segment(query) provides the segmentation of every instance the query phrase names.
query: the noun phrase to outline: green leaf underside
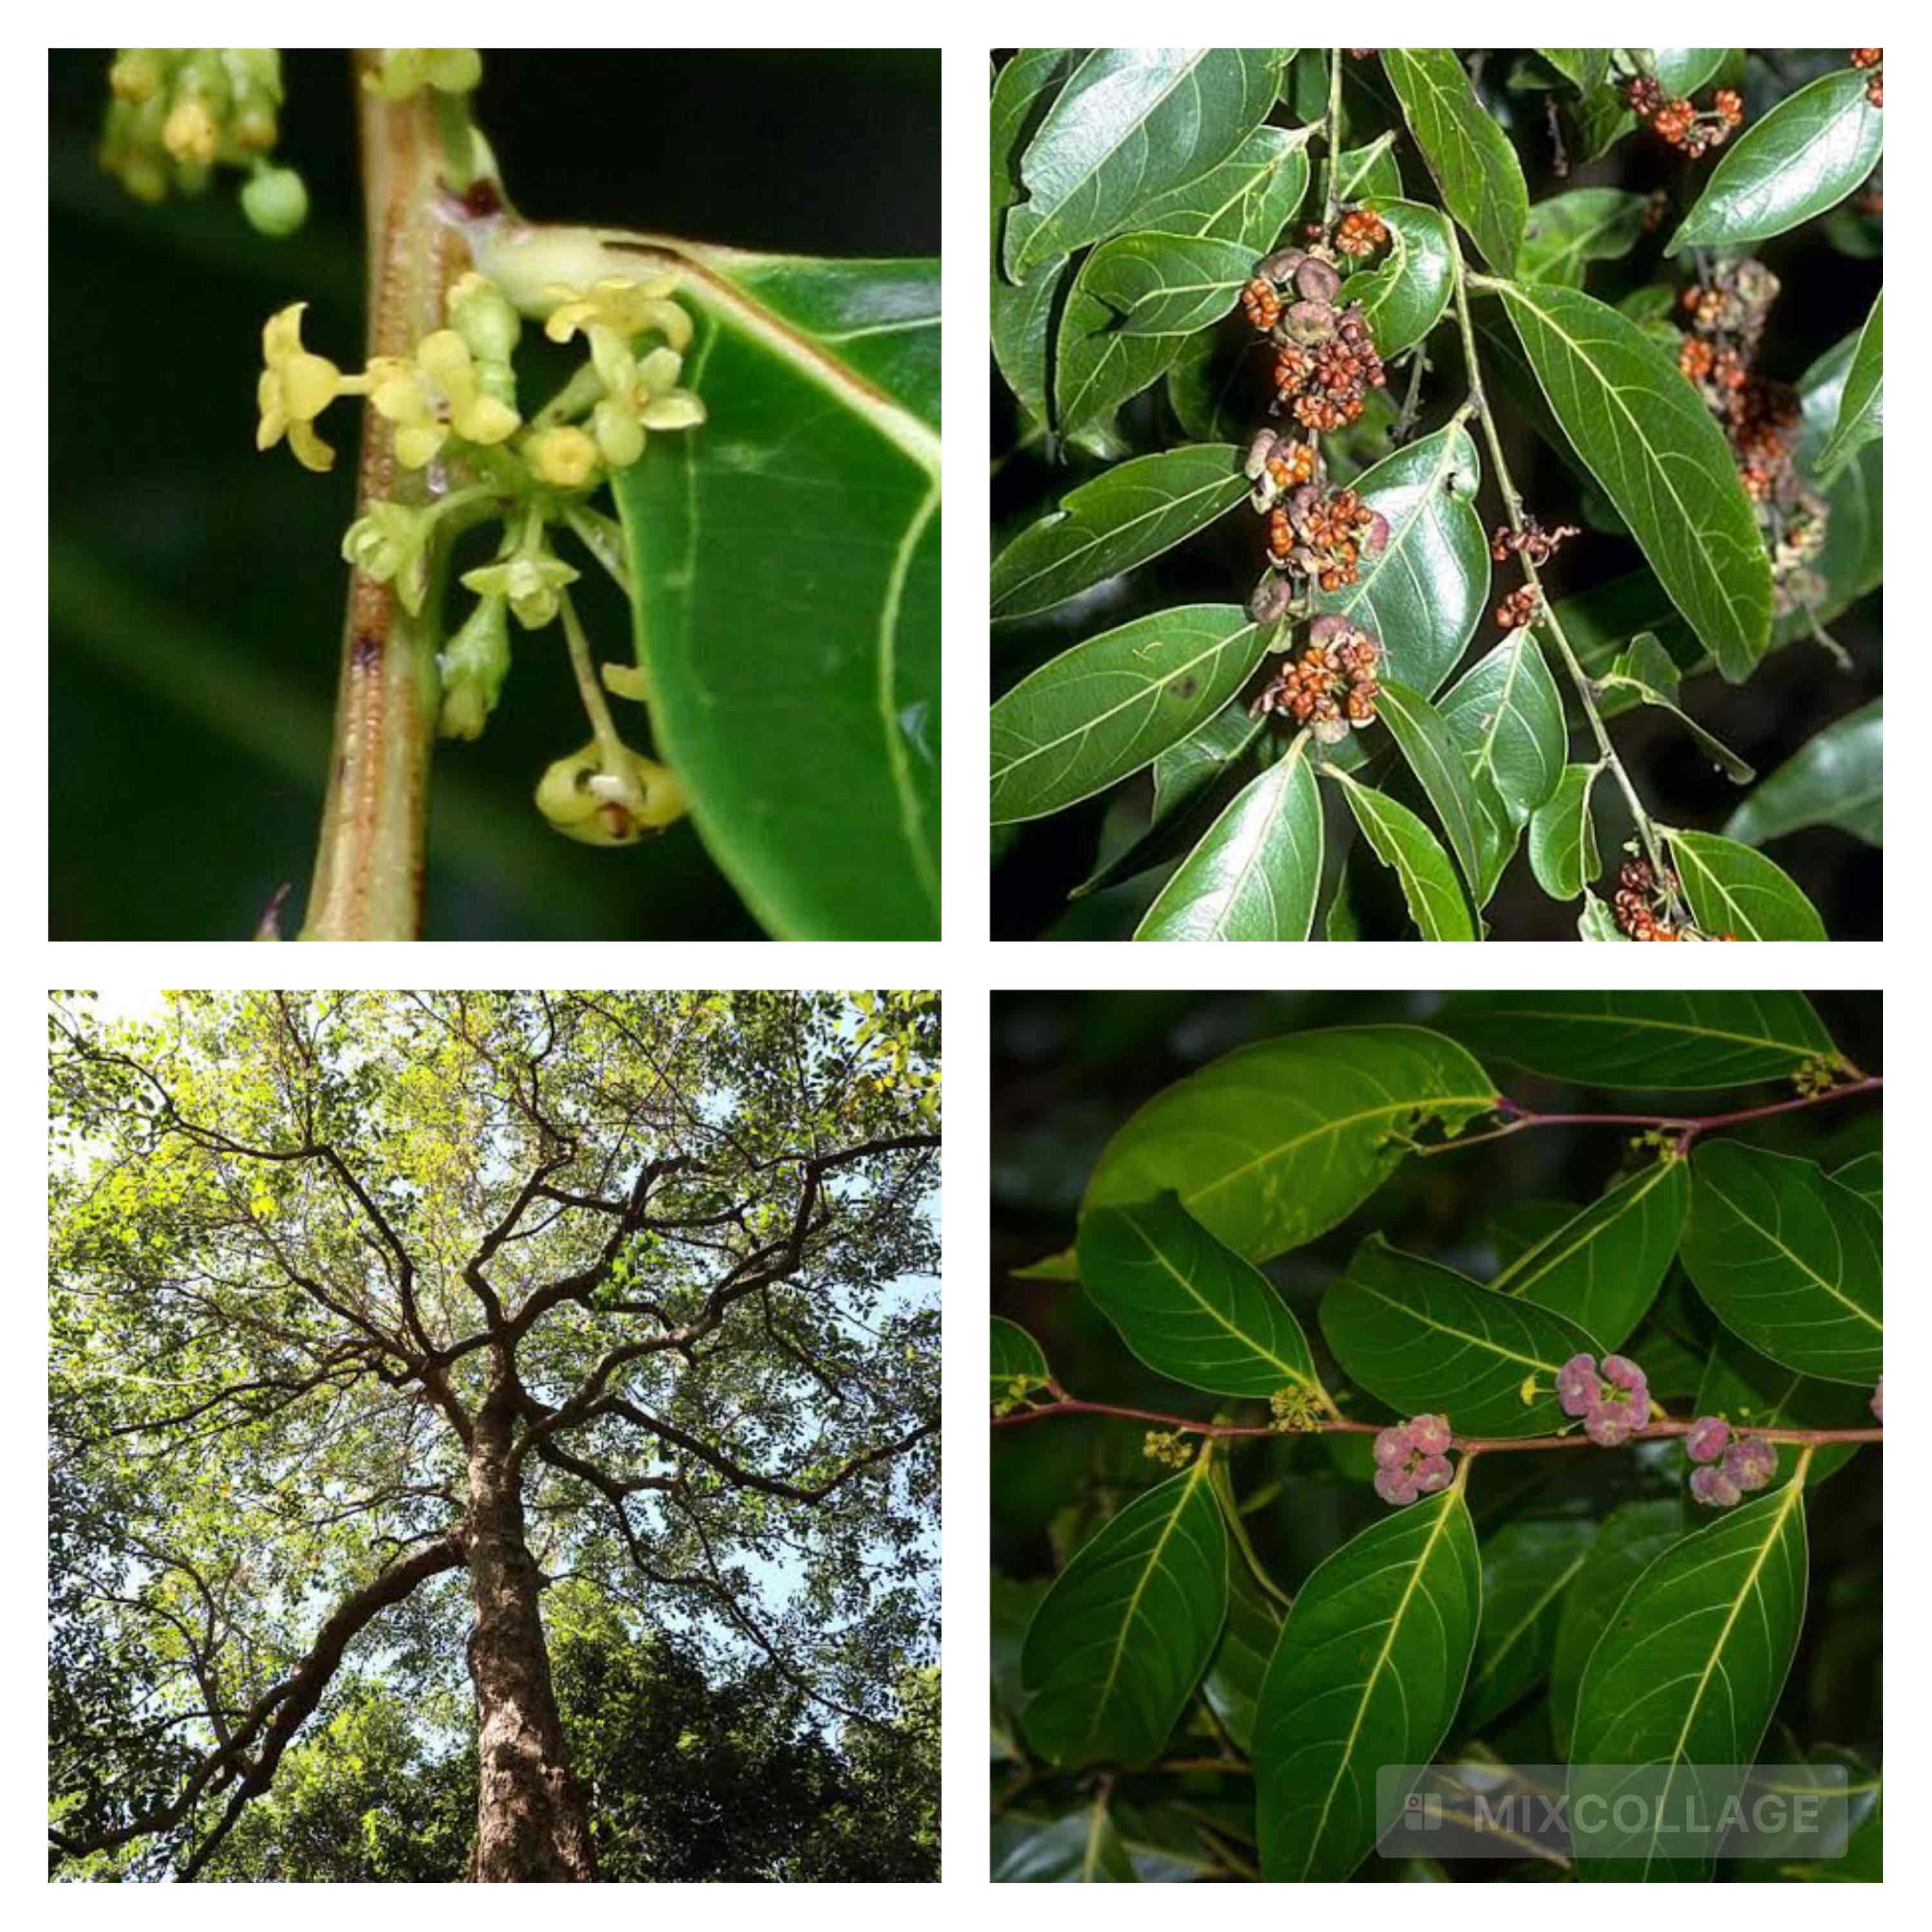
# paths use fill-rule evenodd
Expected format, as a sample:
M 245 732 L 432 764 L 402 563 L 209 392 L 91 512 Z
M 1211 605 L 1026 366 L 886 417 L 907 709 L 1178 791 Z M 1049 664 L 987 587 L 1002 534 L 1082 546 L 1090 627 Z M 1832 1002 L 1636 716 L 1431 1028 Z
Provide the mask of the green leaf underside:
M 1078 1764 L 1105 1758 L 1138 1765 L 1159 1755 L 1211 1655 L 1224 1622 L 1228 1594 L 1226 1533 L 1203 1460 L 1130 1502 L 1078 1552 L 1049 1591 L 1028 1631 L 1022 1658 L 1023 1680 L 1034 1694 L 1022 1719 L 1028 1739 L 1050 1762 Z
M 1876 1150 L 1856 1157 L 1832 1172 L 1831 1178 L 1838 1184 L 1862 1196 L 1877 1210 L 1882 1212 L 1882 1154 Z
M 1442 716 L 1418 692 L 1397 682 L 1384 681 L 1377 700 L 1377 711 L 1436 812 L 1466 879 L 1478 893 L 1482 875 L 1477 805 L 1459 748 Z
M 1339 1364 L 1349 1378 L 1402 1415 L 1444 1413 L 1459 1435 L 1506 1437 L 1551 1433 L 1568 1425 L 1553 1390 L 1556 1376 L 1564 1364 L 1579 1352 L 1596 1355 L 1601 1349 L 1590 1333 L 1564 1315 L 1492 1292 L 1450 1268 L 1400 1252 L 1373 1235 L 1359 1248 L 1344 1276 L 1330 1287 L 1320 1305 L 1321 1327 Z M 1522 1387 L 1532 1376 L 1538 1390 L 1525 1402 Z
M 1274 1287 L 1253 1264 L 1225 1246 L 1190 1215 L 1171 1191 L 1132 1205 L 1094 1208 L 1082 1221 L 1078 1239 L 1079 1274 L 1085 1292 L 1113 1324 L 1132 1353 L 1156 1372 L 1189 1386 L 1223 1394 L 1264 1399 L 1284 1388 L 1318 1388 L 1312 1360 L 1300 1326 Z
M 1453 425 L 1403 446 L 1374 465 L 1351 485 L 1390 526 L 1386 549 L 1364 568 L 1356 585 L 1313 598 L 1316 611 L 1346 616 L 1373 632 L 1382 643 L 1387 671 L 1425 696 L 1433 694 L 1466 649 L 1490 592 L 1490 562 L 1487 540 L 1474 506 L 1480 471 L 1474 446 L 1464 428 Z
M 1422 939 L 1442 942 L 1475 942 L 1478 935 L 1448 855 L 1424 821 L 1402 803 L 1330 766 L 1323 772 L 1340 786 L 1354 819 L 1378 858 L 1396 873 L 1412 918 Z
M 1768 776 L 1735 811 L 1722 830 L 1724 838 L 1758 847 L 1809 825 L 1834 825 L 1875 846 L 1882 844 L 1882 699 L 1876 699 L 1817 733 L 1798 753 Z
M 1601 864 L 1591 810 L 1592 790 L 1603 767 L 1597 764 L 1567 766 L 1553 794 L 1532 816 L 1529 824 L 1528 842 L 1532 872 L 1542 890 L 1554 898 L 1576 898 L 1599 874 Z
M 1068 494 L 1058 508 L 1018 534 L 994 560 L 991 580 L 991 613 L 996 622 L 1036 614 L 1154 557 L 1213 521 L 1248 496 L 1250 487 L 1232 444 L 1187 445 L 1124 462 Z
M 1684 1264 L 1700 1294 L 1724 1326 L 1762 1354 L 1802 1374 L 1870 1387 L 1882 1368 L 1882 1220 L 1865 1198 L 1832 1180 L 1814 1162 L 1724 1140 L 1700 1148 L 1694 1156 L 1691 1209 L 1682 1247 Z
M 1510 1522 L 1483 1545 L 1482 1612 L 1474 1658 L 1459 1718 L 1460 1731 L 1473 1732 L 1499 1715 L 1542 1680 L 1549 1670 L 1565 1590 L 1586 1563 L 1597 1531 L 1595 1524 L 1582 1520 L 1544 1521 L 1532 1520 Z
M 1676 1256 L 1689 1204 L 1690 1182 L 1688 1162 L 1676 1158 L 1657 1162 L 1620 1181 L 1517 1257 L 1489 1283 L 1492 1292 L 1528 1300 L 1568 1317 L 1588 1331 L 1604 1348 L 1614 1351 L 1628 1339 L 1651 1306 Z
M 1426 1765 L 1445 1737 L 1463 1688 L 1480 1617 L 1481 1578 L 1475 1534 L 1459 1485 L 1377 1520 L 1319 1565 L 1298 1594 L 1264 1682 L 1254 1744 L 1262 1874 L 1269 1882 L 1338 1882 L 1348 1877 L 1370 1852 L 1376 1838 L 1377 1771 L 1384 1765 Z
M 1347 299 L 1360 304 L 1377 349 L 1386 362 L 1425 338 L 1445 312 L 1454 289 L 1455 241 L 1447 219 L 1433 208 L 1392 196 L 1373 196 L 1360 204 L 1382 215 L 1390 236 L 1388 255 L 1374 267 L 1350 275 L 1343 291 Z
M 1140 1201 L 1172 1187 L 1196 1220 L 1248 1259 L 1262 1264 L 1333 1227 L 1374 1192 L 1405 1156 L 1403 1140 L 1431 1122 L 1451 1132 L 1495 1104 L 1496 1090 L 1478 1063 L 1452 1042 L 1420 1028 L 1390 1026 L 1303 1032 L 1242 1048 L 1210 1063 L 1148 1101 L 1106 1144 L 1090 1181 L 1082 1209 Z
M 1707 1820 L 1717 1815 L 1732 1780 L 1714 1777 L 1709 1768 L 1753 1764 L 1789 1669 L 1802 1621 L 1808 1563 L 1802 1485 L 1790 1484 L 1736 1508 L 1671 1545 L 1638 1576 L 1592 1654 L 1581 1684 L 1571 1752 L 1570 1796 L 1580 1878 L 1636 1882 L 1708 1879 L 1710 1861 L 1660 1838 L 1662 1818 L 1696 1804 Z M 1618 1808 L 1615 1802 L 1636 1767 L 1662 1770 L 1662 1804 Z M 1607 1802 L 1579 1807 L 1583 1794 Z M 1628 1822 L 1638 1809 L 1648 1822 Z
M 1638 1575 L 1686 1532 L 1684 1506 L 1677 1498 L 1622 1504 L 1597 1526 L 1582 1566 L 1564 1592 L 1550 1660 L 1549 1702 L 1552 1727 L 1559 1755 L 1567 1758 L 1581 1682 L 1591 1654 Z
M 1826 74 L 1784 99 L 1741 136 L 1722 158 L 1667 249 L 1672 254 L 1690 247 L 1730 248 L 1779 235 L 1835 206 L 1861 184 L 1880 158 L 1883 147 L 1883 112 L 1865 100 L 1866 74 L 1847 68 Z
M 1746 676 L 1768 645 L 1772 607 L 1768 560 L 1724 436 L 1703 403 L 1665 352 L 1624 316 L 1578 290 L 1496 284 L 1546 398 L 1572 446 L 1620 513 L 1664 587 L 1731 682 Z
M 1582 287 L 1587 266 L 1594 260 L 1621 259 L 1643 235 L 1648 197 L 1613 188 L 1573 189 L 1534 205 L 1530 210 L 1517 272 L 1522 280 Z
M 938 263 L 820 262 L 721 254 L 687 260 L 682 292 L 696 314 L 684 380 L 705 398 L 708 420 L 698 430 L 652 439 L 641 460 L 613 480 L 633 578 L 638 659 L 649 687 L 652 729 L 684 786 L 706 846 L 770 933 L 796 939 L 930 938 L 939 932 L 940 692 Z M 773 424 L 810 423 L 810 436 L 774 437 Z M 746 638 L 784 639 L 782 648 L 745 647 Z
M 1694 1398 L 1696 1414 L 1721 1415 L 1738 1430 L 1844 1429 L 1872 1426 L 1868 1390 L 1860 1387 L 1806 1376 L 1769 1359 L 1728 1331 L 1718 1330 Z M 1815 1447 L 1807 1469 L 1807 1485 L 1814 1485 L 1840 1468 L 1858 1451 L 1856 1443 Z M 1790 1444 L 1777 1444 L 1780 1476 L 1790 1472 L 1796 1451 Z
M 1266 941 L 1306 939 L 1311 928 L 1321 879 L 1323 831 L 1320 804 L 1304 736 L 1232 800 L 1163 887 L 1134 933 L 1136 941 Z
M 1280 50 L 1120 48 L 1095 50 L 1076 68 L 1022 155 L 1019 170 L 1028 199 L 1008 216 L 1004 266 L 1009 280 L 1133 223 L 1142 209 L 1227 158 L 1264 118 L 1279 86 Z
M 1497 122 L 1479 99 L 1466 72 L 1451 49 L 1383 50 L 1382 66 L 1402 106 L 1405 117 L 1449 212 L 1474 238 L 1492 267 L 1503 274 L 1513 273 L 1528 214 L 1528 196 L 1520 162 Z
M 1203 1682 L 1202 1691 L 1210 1708 L 1238 1749 L 1251 1750 L 1262 1684 L 1280 1635 L 1282 1616 L 1241 1562 L 1231 1558 L 1228 1612 L 1221 1639 Z
M 1088 796 L 1145 766 L 1209 721 L 1245 682 L 1265 650 L 1266 635 L 1238 606 L 1203 604 L 1156 613 L 1085 641 L 1041 667 L 998 700 L 992 712 L 992 817 L 995 824 L 1041 817 Z
M 1000 1317 L 991 1318 L 990 1367 L 992 1400 L 997 1403 L 1021 1391 L 1016 1384 L 1028 1389 L 1045 1385 L 1049 1373 L 1045 1356 L 1035 1338 L 1020 1325 Z
M 1828 1032 L 1804 996 L 1792 992 L 1474 992 L 1450 995 L 1441 1017 L 1444 1028 L 1478 1052 L 1554 1079 L 1651 1091 L 1691 1090 L 1736 1086 L 1785 1078 L 1807 1060 L 1838 1058 Z
M 1681 879 L 1684 895 L 1700 928 L 1710 935 L 1730 934 L 1739 940 L 1826 940 L 1828 937 L 1819 914 L 1781 868 L 1752 848 L 1714 834 L 1660 828 Z
M 1756 776 L 1753 769 L 1684 710 L 1677 701 L 1680 676 L 1676 664 L 1657 637 L 1646 632 L 1634 638 L 1628 648 L 1618 656 L 1608 674 L 1599 680 L 1599 690 L 1606 695 L 1626 692 L 1634 702 L 1664 710 L 1672 715 L 1719 770 L 1737 784 L 1749 784 Z
M 1881 291 L 1859 335 L 1846 377 L 1838 418 L 1828 443 L 1816 461 L 1816 473 L 1828 477 L 1859 449 L 1882 435 L 1883 395 L 1882 294 Z

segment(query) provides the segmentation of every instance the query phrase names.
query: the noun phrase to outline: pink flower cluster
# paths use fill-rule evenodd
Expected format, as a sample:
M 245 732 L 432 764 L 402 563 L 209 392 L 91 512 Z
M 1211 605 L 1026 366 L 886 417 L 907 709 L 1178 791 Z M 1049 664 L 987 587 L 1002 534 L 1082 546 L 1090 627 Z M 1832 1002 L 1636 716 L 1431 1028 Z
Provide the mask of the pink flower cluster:
M 1727 1507 L 1738 1502 L 1743 1492 L 1762 1489 L 1776 1472 L 1778 1460 L 1775 1447 L 1762 1438 L 1733 1435 L 1728 1424 L 1720 1417 L 1708 1416 L 1696 1418 L 1684 1437 L 1685 1450 L 1691 1462 L 1700 1465 L 1692 1474 L 1690 1486 L 1694 1498 L 1711 1507 Z
M 1619 1445 L 1648 1420 L 1650 1402 L 1644 1370 L 1628 1359 L 1615 1354 L 1604 1357 L 1600 1369 L 1591 1355 L 1579 1353 L 1565 1363 L 1556 1377 L 1556 1393 L 1565 1414 L 1583 1420 L 1586 1436 L 1600 1447 Z
M 1374 1441 L 1373 1455 L 1377 1468 L 1373 1485 L 1383 1501 L 1402 1506 L 1416 1501 L 1420 1496 L 1439 1491 L 1450 1481 L 1453 1472 L 1446 1454 L 1452 1435 L 1445 1416 L 1425 1414 L 1379 1431 Z

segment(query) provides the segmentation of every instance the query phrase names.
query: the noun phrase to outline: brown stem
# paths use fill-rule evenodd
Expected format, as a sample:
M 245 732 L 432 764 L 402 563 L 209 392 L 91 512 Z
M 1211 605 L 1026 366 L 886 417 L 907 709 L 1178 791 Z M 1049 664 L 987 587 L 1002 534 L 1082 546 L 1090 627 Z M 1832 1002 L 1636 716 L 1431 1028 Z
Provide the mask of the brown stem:
M 436 598 L 414 617 L 402 609 L 391 588 L 354 569 L 350 579 L 327 790 L 303 938 L 332 940 L 412 940 L 420 932 L 430 766 L 438 704 Z M 376 56 L 364 50 L 354 60 L 368 244 L 368 353 L 406 357 L 422 337 L 443 324 L 446 290 L 470 263 L 469 248 L 458 231 L 438 217 L 443 154 L 428 89 L 399 102 L 388 100 L 362 84 Z M 452 481 L 440 466 L 412 472 L 396 464 L 389 427 L 366 404 L 357 476 L 358 504 L 383 499 L 420 506 L 447 493 Z

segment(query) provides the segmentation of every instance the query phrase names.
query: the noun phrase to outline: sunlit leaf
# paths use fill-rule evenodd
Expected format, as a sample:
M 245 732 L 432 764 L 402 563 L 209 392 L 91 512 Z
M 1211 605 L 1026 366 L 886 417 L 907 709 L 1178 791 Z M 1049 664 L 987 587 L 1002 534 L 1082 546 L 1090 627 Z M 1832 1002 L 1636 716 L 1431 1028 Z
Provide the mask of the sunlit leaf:
M 1592 792 L 1604 768 L 1600 764 L 1574 764 L 1566 767 L 1555 792 L 1536 812 L 1529 822 L 1528 847 L 1532 871 L 1542 890 L 1556 899 L 1576 899 L 1599 874 L 1601 864 L 1592 814 Z
M 1474 889 L 1480 877 L 1480 858 L 1478 843 L 1476 804 L 1460 751 L 1443 718 L 1420 694 L 1396 680 L 1384 681 L 1377 700 L 1378 712 L 1436 812 L 1466 878 Z
M 1332 766 L 1322 773 L 1340 786 L 1357 823 L 1378 856 L 1397 874 L 1411 916 L 1423 939 L 1443 942 L 1475 941 L 1478 934 L 1447 854 L 1424 823 L 1406 806 L 1378 790 L 1364 784 Z
M 1388 253 L 1372 268 L 1352 274 L 1344 285 L 1346 298 L 1360 304 L 1378 350 L 1386 362 L 1421 340 L 1441 319 L 1450 302 L 1454 285 L 1455 241 L 1448 222 L 1439 212 L 1421 204 L 1393 196 L 1373 196 L 1360 204 L 1382 215 L 1390 235 Z
M 1856 451 L 1882 436 L 1883 428 L 1883 372 L 1882 295 L 1881 292 L 1860 332 L 1846 378 L 1837 422 L 1826 448 L 1816 459 L 1816 471 L 1822 477 L 1830 477 Z
M 1739 940 L 1826 940 L 1828 936 L 1816 910 L 1785 872 L 1754 848 L 1714 834 L 1659 827 L 1682 882 L 1684 894 L 1700 929 L 1712 936 L 1728 935 Z
M 1050 384 L 1048 362 L 1053 300 L 1067 269 L 1064 261 L 1042 262 L 1016 284 L 1000 268 L 1006 214 L 1025 194 L 1018 170 L 1019 160 L 1058 90 L 1082 57 L 1078 50 L 1048 48 L 1021 50 L 1001 68 L 994 83 L 990 111 L 991 225 L 988 265 L 991 341 L 995 360 L 1010 388 L 1028 412 L 1040 423 L 1048 421 Z
M 1516 271 L 1522 281 L 1582 287 L 1588 263 L 1595 260 L 1622 259 L 1644 235 L 1649 204 L 1648 196 L 1610 187 L 1574 189 L 1533 205 L 1530 208 Z
M 1520 161 L 1496 119 L 1479 98 L 1453 50 L 1384 48 L 1382 62 L 1447 208 L 1473 238 L 1492 267 L 1504 275 L 1514 272 L 1527 215 L 1528 196 Z

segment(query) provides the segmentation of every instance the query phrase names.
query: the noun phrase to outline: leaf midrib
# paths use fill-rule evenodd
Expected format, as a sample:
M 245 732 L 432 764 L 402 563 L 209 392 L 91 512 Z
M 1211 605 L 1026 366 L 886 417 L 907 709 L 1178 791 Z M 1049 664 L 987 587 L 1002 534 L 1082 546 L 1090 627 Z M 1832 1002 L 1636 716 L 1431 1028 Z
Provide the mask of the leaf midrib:
M 1550 1257 L 1545 1265 L 1507 1288 L 1504 1284 L 1522 1274 L 1543 1251 L 1606 1204 L 1607 1196 L 1588 1204 L 1531 1248 L 1488 1284 L 1491 1292 L 1516 1296 L 1622 1222 L 1625 1215 L 1642 1204 L 1673 1168 L 1672 1161 L 1660 1161 L 1642 1178 L 1646 1184 L 1619 1204 L 1616 1214 L 1596 1222 L 1561 1252 Z
M 1746 1226 L 1750 1228 L 1826 1293 L 1882 1336 L 1882 1322 L 1845 1294 L 1839 1286 L 1827 1280 L 1762 1222 L 1758 1221 L 1711 1178 L 1707 1167 L 1696 1178 Z M 1842 1240 L 1839 1244 L 1841 1256 L 1845 1251 Z M 1834 1219 L 1832 1222 L 1834 1238 L 1838 1231 Z

